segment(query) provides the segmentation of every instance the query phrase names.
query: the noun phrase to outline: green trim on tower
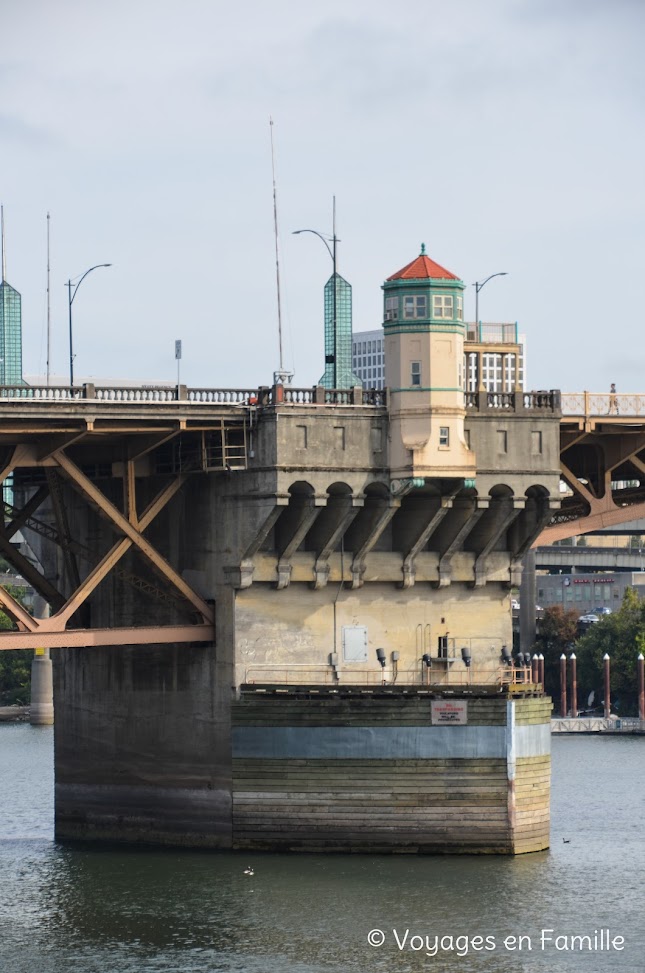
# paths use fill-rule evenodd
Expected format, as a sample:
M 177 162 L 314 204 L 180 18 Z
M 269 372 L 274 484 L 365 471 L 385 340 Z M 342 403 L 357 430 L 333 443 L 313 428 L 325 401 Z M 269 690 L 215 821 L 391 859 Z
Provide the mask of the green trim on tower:
M 465 334 L 465 324 L 458 322 L 442 325 L 428 321 L 414 325 L 398 324 L 398 322 L 384 322 L 383 326 L 385 334 L 416 333 L 426 333 L 430 332 L 439 333 L 460 333 Z

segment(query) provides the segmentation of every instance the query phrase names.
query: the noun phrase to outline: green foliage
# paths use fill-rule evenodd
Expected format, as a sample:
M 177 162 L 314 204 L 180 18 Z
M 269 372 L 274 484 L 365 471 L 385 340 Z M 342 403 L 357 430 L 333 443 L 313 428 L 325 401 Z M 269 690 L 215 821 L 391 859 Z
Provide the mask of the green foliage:
M 33 650 L 8 650 L 0 652 L 0 705 L 28 705 L 30 701 L 31 664 L 33 656 Z M 0 629 L 9 630 L 15 628 L 13 622 L 4 612 L 0 611 Z M 17 600 L 22 602 L 22 590 L 8 585 L 5 589 Z
M 559 698 L 559 677 L 560 657 L 564 652 L 568 657 L 571 652 L 577 636 L 577 624 L 578 616 L 575 610 L 565 609 L 560 605 L 555 605 L 545 609 L 540 624 L 540 632 L 535 647 L 535 651 L 544 655 L 545 663 L 545 691 L 555 699 Z
M 611 688 L 612 710 L 621 715 L 638 715 L 637 656 L 645 642 L 645 603 L 641 601 L 633 588 L 627 587 L 620 610 L 611 615 L 604 616 L 600 622 L 591 626 L 587 633 L 577 643 L 576 652 L 578 660 L 578 679 L 580 690 L 580 700 L 584 702 L 591 690 L 595 691 L 597 703 L 602 702 L 604 695 L 604 655 L 609 654 L 611 662 Z

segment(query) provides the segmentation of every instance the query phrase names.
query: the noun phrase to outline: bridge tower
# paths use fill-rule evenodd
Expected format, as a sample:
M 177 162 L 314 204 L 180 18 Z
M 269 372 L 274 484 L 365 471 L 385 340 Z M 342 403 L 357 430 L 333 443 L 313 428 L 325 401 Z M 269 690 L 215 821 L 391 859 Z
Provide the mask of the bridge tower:
M 394 479 L 457 478 L 474 481 L 476 470 L 475 454 L 466 443 L 464 421 L 463 363 L 464 359 L 463 282 L 454 274 L 430 259 L 422 243 L 420 255 L 384 282 L 385 384 L 389 390 L 390 438 L 390 471 Z

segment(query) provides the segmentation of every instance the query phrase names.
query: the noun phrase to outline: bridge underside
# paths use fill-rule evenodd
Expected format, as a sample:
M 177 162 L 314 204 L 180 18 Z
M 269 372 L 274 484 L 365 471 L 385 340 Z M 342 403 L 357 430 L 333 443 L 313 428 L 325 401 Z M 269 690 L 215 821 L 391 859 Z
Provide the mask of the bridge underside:
M 206 642 L 214 640 L 214 608 L 178 573 L 162 550 L 149 539 L 152 528 L 191 475 L 246 466 L 246 418 L 243 411 L 227 410 L 220 415 L 176 420 L 157 407 L 153 417 L 77 417 L 63 414 L 57 422 L 41 416 L 30 401 L 32 416 L 3 421 L 0 436 L 0 480 L 5 490 L 3 523 L 0 529 L 0 553 L 30 584 L 50 608 L 47 618 L 36 618 L 6 590 L 0 587 L 0 603 L 18 630 L 4 633 L 0 648 L 52 648 L 64 645 L 80 645 Z M 117 635 L 114 618 L 108 628 L 93 618 L 92 595 L 108 577 L 130 587 L 150 603 L 164 608 L 168 624 L 122 624 Z
M 563 495 L 561 508 L 554 515 L 550 523 L 542 532 L 537 543 L 547 545 L 566 538 L 616 526 L 645 516 L 645 427 L 641 419 L 619 414 L 605 417 L 563 418 L 561 426 L 561 472 L 568 489 L 568 495 Z

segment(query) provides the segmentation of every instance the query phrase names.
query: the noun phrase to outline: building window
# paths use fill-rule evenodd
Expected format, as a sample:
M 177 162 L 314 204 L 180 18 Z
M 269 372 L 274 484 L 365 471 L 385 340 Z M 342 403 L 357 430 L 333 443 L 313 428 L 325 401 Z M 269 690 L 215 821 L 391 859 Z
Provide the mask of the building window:
M 478 357 L 476 353 L 469 353 L 465 356 L 466 360 L 466 390 L 470 392 L 476 392 L 478 384 Z
M 385 321 L 398 320 L 398 297 L 385 297 Z
M 433 316 L 436 318 L 453 318 L 453 299 L 452 295 L 433 295 Z
M 456 309 L 457 311 L 456 316 L 459 321 L 463 320 L 463 298 L 460 294 L 456 298 Z
M 427 301 L 425 295 L 412 295 L 403 297 L 403 315 L 405 319 L 425 318 L 427 315 Z
M 489 392 L 503 392 L 502 355 L 494 353 L 484 353 L 482 357 L 483 384 L 485 389 Z
M 439 436 L 439 447 L 449 447 L 449 427 L 440 427 Z
M 421 363 L 417 361 L 411 363 L 411 386 L 417 386 L 417 387 L 421 385 Z

